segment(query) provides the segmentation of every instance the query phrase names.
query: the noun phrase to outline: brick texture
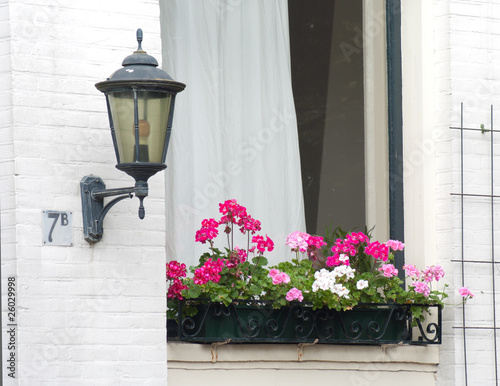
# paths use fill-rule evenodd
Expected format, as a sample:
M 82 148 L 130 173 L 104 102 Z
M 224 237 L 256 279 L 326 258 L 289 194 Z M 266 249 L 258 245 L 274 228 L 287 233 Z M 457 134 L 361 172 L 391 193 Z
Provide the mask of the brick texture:
M 166 383 L 164 204 L 164 176 L 160 174 L 150 179 L 150 196 L 145 200 L 146 218 L 142 221 L 137 218 L 138 199 L 127 200 L 114 207 L 105 220 L 105 235 L 101 242 L 92 247 L 83 239 L 79 182 L 85 174 L 99 175 L 110 188 L 134 185 L 132 179 L 116 169 L 104 97 L 94 86 L 121 66 L 122 60 L 136 49 L 135 30 L 142 27 L 144 34 L 143 48 L 150 54 L 161 60 L 159 1 L 145 0 L 78 1 L 74 0 L 0 1 L 0 179 L 2 235 L 2 275 L 18 277 L 17 320 L 17 381 L 10 380 L 4 370 L 4 384 L 41 385 L 162 385 Z M 73 212 L 73 247 L 42 246 L 41 219 L 42 210 L 69 210 Z
M 461 301 L 455 291 L 462 286 L 462 265 L 451 260 L 461 258 L 462 233 L 460 198 L 449 194 L 460 192 L 460 131 L 449 130 L 449 126 L 460 126 L 460 116 L 461 102 L 464 106 L 464 123 L 466 127 L 479 128 L 482 123 L 489 129 L 490 123 L 490 106 L 494 105 L 495 114 L 498 114 L 500 92 L 498 86 L 500 75 L 497 64 L 500 53 L 500 25 L 498 21 L 500 5 L 497 1 L 480 1 L 434 0 L 434 35 L 435 119 L 435 129 L 439 134 L 436 144 L 436 180 L 437 204 L 436 208 L 437 234 L 437 261 L 445 267 L 449 284 L 450 304 Z M 445 308 L 443 338 L 437 384 L 443 386 L 465 385 L 464 350 L 463 331 L 457 327 L 462 326 L 462 307 L 450 307 Z M 491 260 L 491 204 L 489 200 L 466 198 L 464 214 L 464 259 L 479 260 Z M 487 194 L 491 193 L 490 172 L 490 135 L 467 131 L 464 135 L 464 193 Z M 492 287 L 492 268 L 490 264 L 465 264 L 464 282 L 477 296 L 465 306 L 467 326 L 493 326 L 492 292 L 499 290 Z M 493 334 L 491 330 L 467 330 L 468 385 L 495 385 Z M 494 211 L 498 213 L 499 208 L 495 205 Z M 500 218 L 495 225 L 498 229 Z

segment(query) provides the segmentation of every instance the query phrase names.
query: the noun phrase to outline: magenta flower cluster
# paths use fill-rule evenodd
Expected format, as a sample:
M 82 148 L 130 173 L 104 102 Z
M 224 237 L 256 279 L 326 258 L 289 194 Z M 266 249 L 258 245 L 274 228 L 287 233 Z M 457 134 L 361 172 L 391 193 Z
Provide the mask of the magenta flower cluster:
M 236 200 L 228 200 L 223 203 L 219 204 L 219 211 L 222 215 L 219 221 L 212 218 L 208 219 L 204 219 L 201 223 L 201 228 L 196 232 L 195 239 L 198 242 L 205 243 L 208 241 L 213 248 L 213 240 L 219 235 L 218 226 L 225 225 L 224 232 L 228 234 L 232 232 L 233 225 L 237 225 L 242 233 L 254 234 L 262 229 L 260 221 L 253 219 L 247 212 L 246 208 L 238 204 Z M 197 285 L 204 285 L 210 281 L 216 283 L 220 281 L 221 277 L 220 275 L 224 267 L 231 269 L 236 268 L 240 263 L 244 263 L 247 259 L 248 252 L 242 248 L 235 247 L 231 252 L 227 259 L 216 259 L 208 258 L 201 267 L 197 268 L 194 272 L 193 282 Z M 185 264 L 181 264 L 176 261 L 172 261 L 167 266 L 167 278 L 172 282 L 169 288 L 168 297 L 182 299 L 181 291 L 188 288 L 179 279 L 186 276 L 186 268 Z M 249 250 L 253 252 L 256 248 L 261 255 L 266 251 L 272 251 L 274 248 L 274 242 L 267 236 L 254 235 L 251 243 L 257 244 Z
M 349 256 L 354 257 L 358 252 L 360 245 L 364 243 L 369 243 L 369 237 L 362 232 L 354 232 L 347 234 L 345 239 L 337 239 L 331 250 L 333 253 L 333 255 L 327 257 L 326 264 L 329 267 L 333 267 L 338 266 L 342 264 L 349 265 L 349 260 L 345 258 L 341 259 L 341 255 Z
M 223 203 L 219 204 L 219 212 L 223 215 L 220 220 L 219 224 L 226 224 L 225 232 L 230 233 L 232 229 L 232 225 L 235 224 L 240 227 L 240 231 L 244 234 L 247 232 L 254 233 L 261 230 L 261 225 L 260 221 L 252 218 L 247 212 L 246 207 L 239 205 L 235 199 L 227 200 Z
M 196 232 L 195 239 L 196 242 L 206 243 L 208 241 L 213 247 L 213 240 L 219 235 L 218 228 L 221 225 L 225 225 L 224 232 L 229 235 L 232 231 L 234 225 L 238 226 L 243 235 L 247 233 L 254 235 L 256 232 L 261 230 L 261 222 L 253 218 L 247 213 L 247 209 L 243 206 L 238 204 L 236 200 L 232 199 L 219 204 L 219 211 L 222 215 L 219 221 L 213 219 L 204 219 L 201 224 L 201 228 Z M 270 252 L 274 249 L 274 243 L 267 235 L 265 237 L 257 235 L 252 237 L 252 243 L 257 244 L 249 251 L 253 252 L 256 248 L 260 253 L 264 253 L 266 250 Z M 231 244 L 229 249 L 232 249 Z
M 383 261 L 387 261 L 389 252 L 389 248 L 386 244 L 382 244 L 378 241 L 374 241 L 374 242 L 368 244 L 366 248 L 365 249 L 365 253 L 372 256 L 376 259 L 382 260 Z
M 186 277 L 186 266 L 183 262 L 182 264 L 176 261 L 170 261 L 172 262 L 166 264 L 166 275 L 168 279 L 174 279 L 182 277 Z
M 171 262 L 166 264 L 166 276 L 170 283 L 167 294 L 167 298 L 174 299 L 176 298 L 182 300 L 181 291 L 188 288 L 184 285 L 181 280 L 182 277 L 186 277 L 186 265 L 182 263 L 182 264 L 176 261 Z
M 220 273 L 224 266 L 224 260 L 222 259 L 212 260 L 210 257 L 204 264 L 203 266 L 195 270 L 194 275 L 194 283 L 198 285 L 202 285 L 210 281 L 217 283 L 221 279 Z
M 252 241 L 252 243 L 256 243 L 256 248 L 259 252 L 263 253 L 267 250 L 266 249 L 270 252 L 274 249 L 274 244 L 272 240 L 266 235 L 266 239 L 262 236 L 258 235 L 257 236 L 253 236 Z
M 204 243 L 208 240 L 214 240 L 218 235 L 218 231 L 217 227 L 219 226 L 219 222 L 214 219 L 205 219 L 202 221 L 202 225 L 201 229 L 196 232 L 195 237 L 195 241 L 199 242 Z
M 237 247 L 235 247 L 234 251 L 230 254 L 229 258 L 225 260 L 226 267 L 230 269 L 238 266 L 238 264 L 245 262 L 247 258 L 247 254 L 245 250 Z
M 349 265 L 349 261 L 342 257 L 342 255 L 353 257 L 362 252 L 378 260 L 387 261 L 389 256 L 390 250 L 396 251 L 400 251 L 404 249 L 404 243 L 396 240 L 390 240 L 385 243 L 381 243 L 377 241 L 371 242 L 368 236 L 362 232 L 353 232 L 346 235 L 345 239 L 337 239 L 335 244 L 332 248 L 333 255 L 328 257 L 326 263 L 327 267 L 334 267 L 342 264 Z
M 308 245 L 308 249 L 313 249 L 311 248 L 320 249 L 327 244 L 321 236 L 309 236 L 308 240 L 307 241 Z

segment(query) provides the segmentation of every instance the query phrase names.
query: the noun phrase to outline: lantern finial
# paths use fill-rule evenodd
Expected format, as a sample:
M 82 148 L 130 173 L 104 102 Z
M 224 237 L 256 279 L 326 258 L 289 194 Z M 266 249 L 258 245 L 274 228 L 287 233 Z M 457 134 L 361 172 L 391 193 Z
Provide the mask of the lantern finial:
M 143 51 L 141 44 L 142 44 L 143 37 L 143 33 L 142 29 L 138 28 L 136 33 L 138 45 L 138 47 L 137 51 Z

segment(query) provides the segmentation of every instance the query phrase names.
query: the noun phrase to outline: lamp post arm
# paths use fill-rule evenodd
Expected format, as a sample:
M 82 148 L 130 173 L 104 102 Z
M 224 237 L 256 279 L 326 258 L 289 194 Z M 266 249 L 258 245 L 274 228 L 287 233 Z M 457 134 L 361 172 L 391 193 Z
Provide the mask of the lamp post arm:
M 120 188 L 108 189 L 103 189 L 96 187 L 91 192 L 92 199 L 97 200 L 104 199 L 102 198 L 108 197 L 126 194 L 130 195 L 134 193 L 135 193 L 135 187 Z M 125 198 L 127 197 L 126 195 Z
M 103 222 L 104 218 L 110 209 L 116 204 L 120 201 L 126 198 L 133 198 L 133 193 L 128 193 L 130 194 L 120 196 L 112 200 L 104 206 L 97 220 L 97 228 L 101 230 L 101 234 L 102 234 Z
M 145 215 L 143 203 L 144 198 L 148 195 L 148 187 L 147 182 L 140 181 L 133 187 L 105 189 L 105 184 L 99 177 L 91 176 L 86 176 L 81 180 L 80 185 L 82 204 L 83 230 L 85 240 L 90 243 L 94 243 L 100 241 L 103 235 L 103 225 L 104 219 L 111 208 L 119 202 L 126 198 L 131 198 L 135 195 L 140 199 L 139 216 L 142 220 Z M 118 196 L 110 201 L 104 206 L 104 198 Z

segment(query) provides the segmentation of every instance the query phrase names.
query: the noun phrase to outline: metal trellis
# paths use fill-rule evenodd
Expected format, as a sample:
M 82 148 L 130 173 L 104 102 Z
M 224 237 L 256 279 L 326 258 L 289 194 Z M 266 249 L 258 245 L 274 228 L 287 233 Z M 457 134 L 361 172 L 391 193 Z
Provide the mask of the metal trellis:
M 498 385 L 499 376 L 498 373 L 498 354 L 497 335 L 496 306 L 496 282 L 495 265 L 500 263 L 495 261 L 495 201 L 498 205 L 500 196 L 494 194 L 494 188 L 495 184 L 494 175 L 495 158 L 494 147 L 495 133 L 500 132 L 500 130 L 494 130 L 494 110 L 492 105 L 490 109 L 490 125 L 489 129 L 485 129 L 483 125 L 479 128 L 464 127 L 464 107 L 462 102 L 461 107 L 460 127 L 451 127 L 451 129 L 459 131 L 460 135 L 460 192 L 451 194 L 459 197 L 460 203 L 460 220 L 461 234 L 460 259 L 453 259 L 452 261 L 460 264 L 461 268 L 461 282 L 462 286 L 466 286 L 466 273 L 468 268 L 474 265 L 481 264 L 487 264 L 491 265 L 492 304 L 492 320 L 484 320 L 484 325 L 467 321 L 466 307 L 471 311 L 474 304 L 462 305 L 462 325 L 453 327 L 456 329 L 461 329 L 463 338 L 464 368 L 464 372 L 465 386 L 472 382 L 482 381 L 477 379 L 471 379 L 470 368 L 478 363 L 471 362 L 468 357 L 468 348 L 467 341 L 469 334 L 475 331 L 492 331 L 493 335 L 493 353 L 495 385 Z M 464 148 L 464 132 L 477 132 L 478 135 L 489 135 L 489 149 L 490 153 L 489 160 L 490 172 L 489 178 L 490 190 L 488 194 L 466 192 L 464 188 L 464 157 L 465 153 Z M 466 220 L 464 214 L 467 205 L 471 205 L 469 199 L 475 199 L 490 206 L 491 223 L 490 227 L 491 243 L 490 247 L 491 253 L 491 257 L 489 260 L 484 258 L 474 259 L 466 258 L 466 250 L 467 244 L 465 228 L 466 228 Z

